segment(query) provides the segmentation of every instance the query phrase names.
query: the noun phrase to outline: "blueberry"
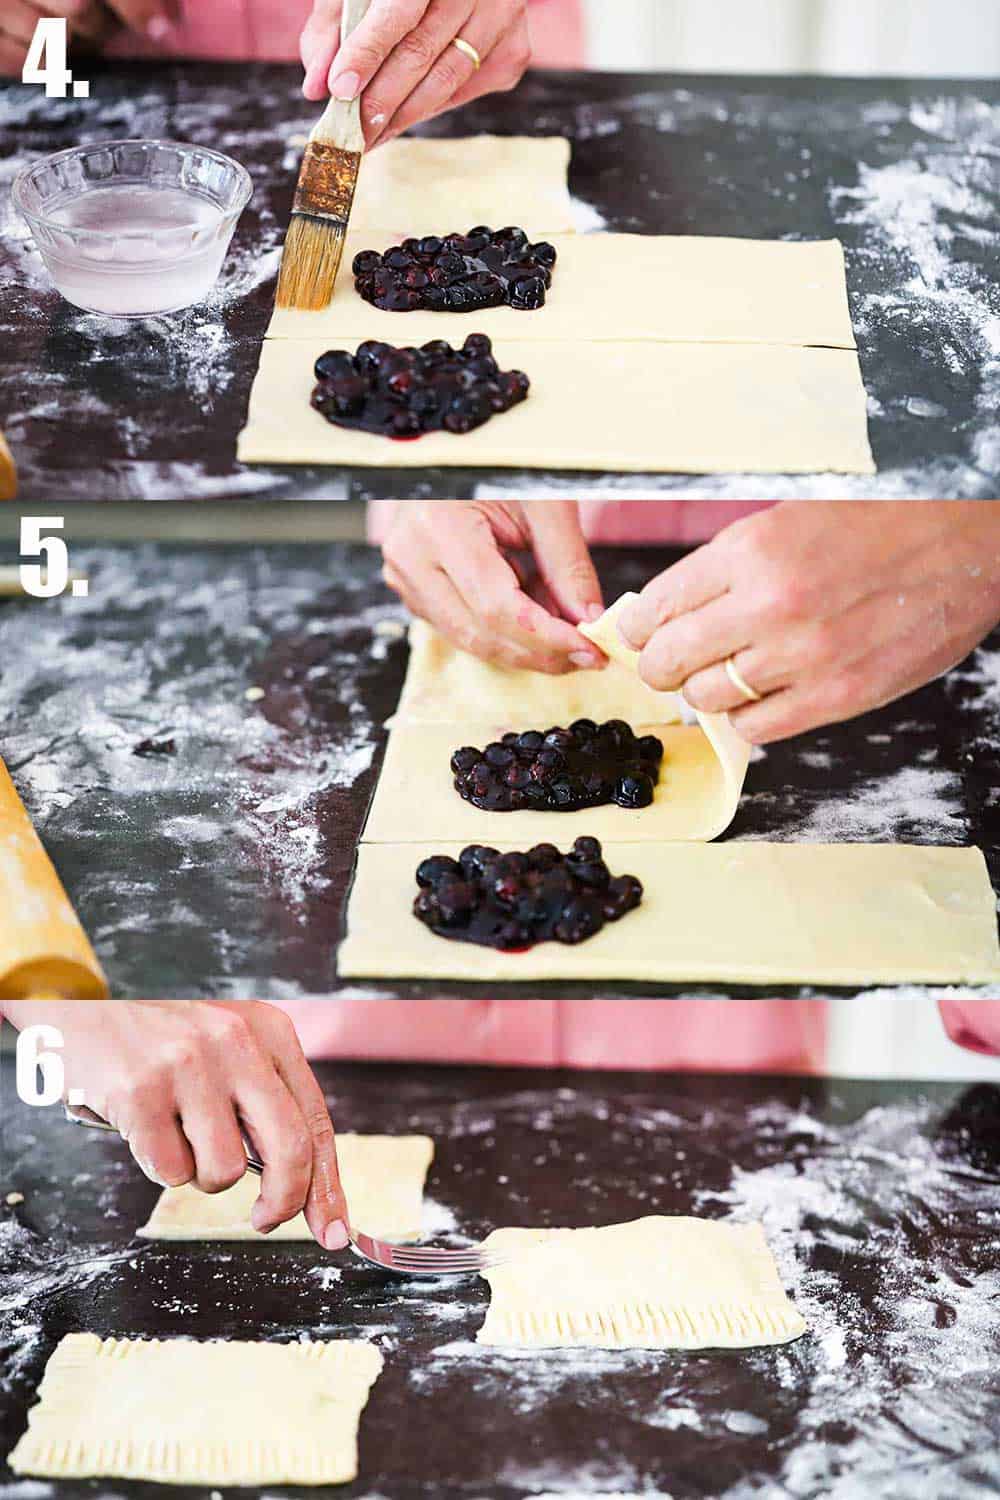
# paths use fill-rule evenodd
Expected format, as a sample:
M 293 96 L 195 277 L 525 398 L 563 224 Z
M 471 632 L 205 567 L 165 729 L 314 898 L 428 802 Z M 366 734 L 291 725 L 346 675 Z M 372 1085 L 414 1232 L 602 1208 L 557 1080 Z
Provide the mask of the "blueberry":
M 523 949 L 531 945 L 532 939 L 530 932 L 524 925 L 516 921 L 510 921 L 502 926 L 498 931 L 496 940 L 498 948 L 508 951 Z
M 599 840 L 590 836 L 579 836 L 574 841 L 570 857 L 577 860 L 589 862 L 600 860 L 602 856 L 602 846 Z
M 573 864 L 573 873 L 576 880 L 589 889 L 602 890 L 610 883 L 610 873 L 604 861 L 599 859 L 592 861 L 578 861 Z
M 489 337 L 483 334 L 473 334 L 467 336 L 463 345 L 463 353 L 473 358 L 484 357 L 492 353 L 492 343 Z
M 651 778 L 645 774 L 625 775 L 619 778 L 615 791 L 615 801 L 624 808 L 639 809 L 650 805 L 654 797 L 654 787 Z
M 529 771 L 526 766 L 515 763 L 505 772 L 505 784 L 512 790 L 523 790 L 529 785 L 531 780 Z
M 427 236 L 418 241 L 416 247 L 416 253 L 422 257 L 433 258 L 439 255 L 443 247 L 443 242 L 438 236 Z
M 492 742 L 486 746 L 483 757 L 487 764 L 498 769 L 504 769 L 512 765 L 515 759 L 514 751 L 510 747 L 498 742 Z
M 548 242 L 537 242 L 528 247 L 528 255 L 539 264 L 549 267 L 553 266 L 557 259 L 557 252 L 554 246 Z
M 459 856 L 459 863 L 467 878 L 474 876 L 481 878 L 485 869 L 493 864 L 499 858 L 499 852 L 493 847 L 474 844 L 464 847 Z
M 361 251 L 355 256 L 352 265 L 352 271 L 355 276 L 367 276 L 377 270 L 382 264 L 382 258 L 376 251 Z
M 637 749 L 641 760 L 659 765 L 662 760 L 664 752 L 663 744 L 656 736 L 647 735 L 637 739 Z
M 561 863 L 562 855 L 556 846 L 550 843 L 540 843 L 528 851 L 527 857 L 532 868 L 541 871 L 546 871 Z
M 547 732 L 544 737 L 544 745 L 549 748 L 564 752 L 572 747 L 572 736 L 566 729 L 559 727 L 554 727 Z
M 526 731 L 517 736 L 516 747 L 518 753 L 527 757 L 534 757 L 541 749 L 544 743 L 542 734 L 537 731 Z
M 476 892 L 473 885 L 463 880 L 450 880 L 444 882 L 436 888 L 435 893 L 441 920 L 445 925 L 452 926 L 467 925 L 476 906 Z
M 474 747 L 466 746 L 459 749 L 452 755 L 450 764 L 452 770 L 456 775 L 468 773 L 481 759 L 480 751 Z
M 554 929 L 554 936 L 558 941 L 569 944 L 575 944 L 585 940 L 600 930 L 603 925 L 603 916 L 596 903 L 585 897 L 576 897 L 567 902 Z
M 416 870 L 416 880 L 420 887 L 436 887 L 446 880 L 459 881 L 464 879 L 462 864 L 447 856 L 432 856 L 423 860 Z
M 588 741 L 596 737 L 598 725 L 592 720 L 584 718 L 574 721 L 570 726 L 570 732 L 578 741 Z
M 315 361 L 314 371 L 316 380 L 333 380 L 348 375 L 355 375 L 355 363 L 353 358 L 348 352 L 339 350 L 328 350 Z
M 497 871 L 501 874 L 521 876 L 529 872 L 530 866 L 527 855 L 520 852 L 509 852 L 499 856 L 496 862 Z
M 627 875 L 611 879 L 603 894 L 603 910 L 606 920 L 617 920 L 627 912 L 640 904 L 643 893 L 642 885 L 635 877 Z
M 496 900 L 503 906 L 513 906 L 521 897 L 524 893 L 524 888 L 520 879 L 515 874 L 506 874 L 500 873 L 493 883 L 493 894 Z

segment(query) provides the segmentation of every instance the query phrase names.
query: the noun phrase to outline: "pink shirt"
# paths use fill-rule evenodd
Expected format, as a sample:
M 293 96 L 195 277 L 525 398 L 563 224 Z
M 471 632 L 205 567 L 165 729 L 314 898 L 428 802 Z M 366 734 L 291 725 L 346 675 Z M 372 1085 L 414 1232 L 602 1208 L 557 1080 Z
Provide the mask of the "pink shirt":
M 161 43 L 155 44 L 133 33 L 118 37 L 109 49 L 114 55 L 183 57 L 224 60 L 299 60 L 298 39 L 303 26 L 314 6 L 310 0 L 188 0 L 180 0 L 181 21 Z M 584 32 L 579 0 L 531 0 L 531 28 L 534 65 L 545 67 L 580 67 L 584 60 Z

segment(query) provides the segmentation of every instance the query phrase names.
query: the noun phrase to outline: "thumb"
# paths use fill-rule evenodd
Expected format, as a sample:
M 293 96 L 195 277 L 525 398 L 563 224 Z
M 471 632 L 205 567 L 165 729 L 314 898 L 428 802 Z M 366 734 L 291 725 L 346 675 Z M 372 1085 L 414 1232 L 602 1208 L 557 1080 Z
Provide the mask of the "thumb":
M 552 501 L 524 502 L 524 514 L 539 572 L 567 619 L 576 624 L 595 620 L 603 611 L 602 591 L 581 526 L 578 506 L 575 501 Z

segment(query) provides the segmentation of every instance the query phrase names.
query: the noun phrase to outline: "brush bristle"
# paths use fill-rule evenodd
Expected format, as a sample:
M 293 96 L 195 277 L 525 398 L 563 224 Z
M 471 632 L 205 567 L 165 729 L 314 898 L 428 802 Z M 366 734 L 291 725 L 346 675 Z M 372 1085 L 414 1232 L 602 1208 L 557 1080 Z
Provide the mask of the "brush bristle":
M 284 246 L 276 297 L 277 307 L 307 310 L 319 310 L 327 307 L 332 299 L 345 241 L 345 226 L 326 219 L 311 217 L 301 214 L 293 214 Z

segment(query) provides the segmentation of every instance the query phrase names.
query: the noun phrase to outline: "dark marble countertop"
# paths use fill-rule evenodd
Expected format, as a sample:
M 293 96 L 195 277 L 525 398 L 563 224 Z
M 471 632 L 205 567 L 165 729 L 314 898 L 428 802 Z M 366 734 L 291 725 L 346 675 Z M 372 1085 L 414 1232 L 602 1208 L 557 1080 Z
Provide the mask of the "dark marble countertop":
M 851 297 L 867 388 L 878 478 L 722 476 L 570 476 L 540 472 L 239 467 L 234 454 L 267 317 L 304 134 L 316 112 L 299 93 L 300 71 L 291 65 L 94 65 L 90 99 L 57 101 L 16 84 L 0 88 L 0 185 L 8 188 L 19 165 L 78 141 L 127 136 L 165 136 L 216 146 L 245 162 L 256 186 L 219 286 L 208 302 L 177 316 L 114 324 L 67 306 L 52 290 L 6 192 L 0 199 L 0 268 L 7 287 L 0 303 L 0 421 L 19 460 L 24 501 L 315 498 L 428 495 L 602 493 L 740 498 L 809 496 L 989 497 L 1000 494 L 1000 286 L 1000 82 L 895 81 L 570 73 L 531 73 L 520 87 L 432 123 L 431 133 L 561 134 L 573 141 L 571 186 L 585 224 L 632 232 L 803 238 L 839 236 L 846 246 Z

